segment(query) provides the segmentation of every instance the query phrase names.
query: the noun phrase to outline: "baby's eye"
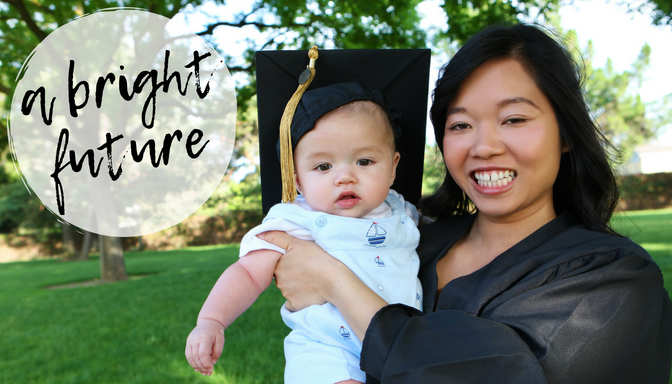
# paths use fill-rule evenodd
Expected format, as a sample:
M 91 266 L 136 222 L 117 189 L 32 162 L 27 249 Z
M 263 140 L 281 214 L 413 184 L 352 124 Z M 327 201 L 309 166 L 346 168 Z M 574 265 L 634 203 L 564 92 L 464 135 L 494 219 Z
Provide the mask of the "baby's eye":
M 329 170 L 332 166 L 330 164 L 326 163 L 323 163 L 318 165 L 313 169 L 321 171 L 325 171 Z
M 373 160 L 369 159 L 359 159 L 356 164 L 362 166 L 367 166 L 373 163 Z

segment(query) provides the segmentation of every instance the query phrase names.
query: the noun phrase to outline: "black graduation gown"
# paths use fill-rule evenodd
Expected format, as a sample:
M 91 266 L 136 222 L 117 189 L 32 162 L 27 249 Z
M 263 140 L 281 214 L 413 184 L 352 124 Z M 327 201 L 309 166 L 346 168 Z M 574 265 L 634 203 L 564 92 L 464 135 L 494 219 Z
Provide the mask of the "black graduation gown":
M 566 383 L 668 383 L 672 353 L 672 306 L 660 270 L 645 250 L 630 240 L 588 230 L 569 214 L 559 216 L 476 272 L 453 280 L 443 288 L 434 311 L 437 288 L 436 263 L 473 223 L 474 215 L 450 217 L 421 228 L 421 240 L 418 250 L 421 260 L 420 276 L 424 291 L 424 313 L 400 304 L 384 307 L 373 318 L 365 336 L 361 358 L 361 367 L 367 374 L 367 383 Z

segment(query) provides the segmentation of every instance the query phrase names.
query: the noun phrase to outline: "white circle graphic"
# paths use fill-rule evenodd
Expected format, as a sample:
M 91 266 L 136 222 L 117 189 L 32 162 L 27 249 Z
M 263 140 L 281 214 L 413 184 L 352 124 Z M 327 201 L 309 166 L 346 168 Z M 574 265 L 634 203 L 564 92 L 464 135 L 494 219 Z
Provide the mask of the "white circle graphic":
M 221 181 L 231 158 L 235 136 L 236 102 L 234 82 L 220 56 L 200 37 L 171 27 L 170 19 L 141 10 L 113 9 L 90 14 L 58 28 L 41 43 L 24 63 L 12 102 L 9 123 L 10 146 L 25 182 L 47 208 L 69 223 L 98 234 L 121 237 L 138 236 L 166 229 L 184 220 L 206 201 Z

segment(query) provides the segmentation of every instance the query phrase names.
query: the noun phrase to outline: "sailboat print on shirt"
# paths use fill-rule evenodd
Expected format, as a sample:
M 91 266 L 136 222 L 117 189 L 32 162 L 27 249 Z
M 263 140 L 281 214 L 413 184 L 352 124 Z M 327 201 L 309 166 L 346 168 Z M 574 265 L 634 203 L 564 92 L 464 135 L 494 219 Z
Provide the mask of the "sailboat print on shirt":
M 344 338 L 342 339 L 350 339 L 350 334 L 348 330 L 342 326 L 341 326 L 339 330 L 339 334 Z
M 366 235 L 368 239 L 369 244 L 375 246 L 381 244 L 385 241 L 387 232 L 379 225 L 375 222 L 373 222 Z

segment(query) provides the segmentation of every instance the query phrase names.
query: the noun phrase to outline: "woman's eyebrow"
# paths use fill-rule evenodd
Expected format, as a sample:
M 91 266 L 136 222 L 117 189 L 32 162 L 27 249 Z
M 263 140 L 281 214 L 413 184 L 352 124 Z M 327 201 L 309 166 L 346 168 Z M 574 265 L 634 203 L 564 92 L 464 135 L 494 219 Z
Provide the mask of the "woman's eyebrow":
M 541 110 L 539 106 L 537 106 L 534 102 L 529 99 L 522 97 L 512 97 L 514 98 L 505 99 L 499 102 L 497 105 L 500 108 L 502 108 L 512 104 L 519 103 L 525 103 L 530 105 L 537 109 Z M 461 113 L 466 113 L 466 108 L 462 107 L 454 107 L 447 110 L 446 118 L 452 114 Z
M 466 112 L 466 108 L 462 107 L 456 107 L 448 109 L 446 116 L 447 117 L 451 115 L 451 114 L 460 113 L 464 113 Z
M 498 103 L 498 107 L 502 108 L 512 104 L 519 103 L 525 103 L 530 105 L 539 110 L 541 110 L 534 102 L 529 99 L 522 97 L 513 97 L 515 98 L 511 98 L 503 100 Z

